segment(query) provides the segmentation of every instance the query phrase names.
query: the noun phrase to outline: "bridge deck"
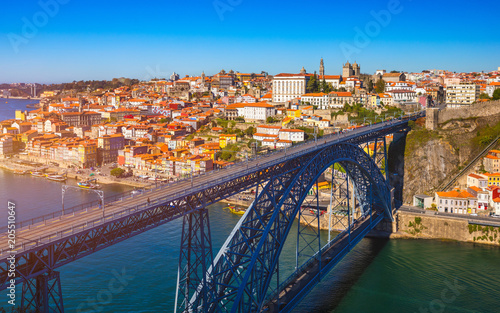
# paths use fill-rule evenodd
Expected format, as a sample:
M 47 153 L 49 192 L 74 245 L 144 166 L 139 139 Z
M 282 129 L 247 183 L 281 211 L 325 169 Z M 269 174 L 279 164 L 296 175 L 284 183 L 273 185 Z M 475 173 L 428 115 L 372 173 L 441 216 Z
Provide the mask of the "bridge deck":
M 264 307 L 263 311 L 268 312 L 288 312 L 295 307 L 298 301 L 328 273 L 330 269 L 342 259 L 364 236 L 369 231 L 379 223 L 383 216 L 376 213 L 373 217 L 366 215 L 355 221 L 351 228 L 350 234 L 346 231 L 341 232 L 338 236 L 322 249 L 321 260 L 317 258 L 312 258 L 310 262 L 305 264 L 284 283 L 279 287 L 277 296 L 269 301 Z
M 407 121 L 392 120 L 353 130 L 347 133 L 328 135 L 316 141 L 310 141 L 285 150 L 281 150 L 236 164 L 224 169 L 209 172 L 203 175 L 196 176 L 192 179 L 186 179 L 151 190 L 145 193 L 114 202 L 105 205 L 105 215 L 103 219 L 103 211 L 98 207 L 90 208 L 83 211 L 66 214 L 56 218 L 47 219 L 31 225 L 16 229 L 16 252 L 18 253 L 29 250 L 72 235 L 84 230 L 100 226 L 138 211 L 147 210 L 187 195 L 212 187 L 240 176 L 245 172 L 253 172 L 264 169 L 270 165 L 279 163 L 296 156 L 305 154 L 328 145 L 349 141 L 359 136 L 399 125 Z M 8 245 L 8 238 L 5 226 L 0 237 L 0 260 L 4 260 L 8 257 L 11 250 Z M 147 202 L 148 197 L 151 203 Z

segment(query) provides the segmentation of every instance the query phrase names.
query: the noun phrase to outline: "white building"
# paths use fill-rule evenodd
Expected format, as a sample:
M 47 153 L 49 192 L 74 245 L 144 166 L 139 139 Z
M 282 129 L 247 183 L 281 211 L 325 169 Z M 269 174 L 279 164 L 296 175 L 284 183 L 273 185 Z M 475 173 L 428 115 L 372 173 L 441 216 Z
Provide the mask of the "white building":
M 469 105 L 475 102 L 479 99 L 480 91 L 480 86 L 475 84 L 460 84 L 456 85 L 448 85 L 446 88 L 446 102 L 447 106 L 452 107 L 460 107 L 463 105 Z
M 416 103 L 417 99 L 417 93 L 411 90 L 397 89 L 396 89 L 387 92 L 392 98 L 393 99 L 393 103 L 400 104 L 411 104 Z
M 324 110 L 329 109 L 330 102 L 330 98 L 328 94 L 322 93 L 308 93 L 301 96 L 301 100 L 302 104 L 307 105 L 312 105 L 317 107 L 320 109 Z
M 413 84 L 411 85 L 408 83 L 404 81 L 399 81 L 401 82 L 386 82 L 385 88 L 385 92 L 388 92 L 394 90 L 406 90 L 410 91 L 413 90 L 414 86 Z
M 278 135 L 281 128 L 280 126 L 262 125 L 258 125 L 257 128 L 256 133 L 274 135 Z
M 318 78 L 321 83 L 324 80 L 327 84 L 331 84 L 331 86 L 336 89 L 338 89 L 339 88 L 342 81 L 342 76 L 340 75 L 323 75 L 325 76 L 319 75 Z
M 472 195 L 477 198 L 477 207 L 478 211 L 483 211 L 488 209 L 489 205 L 489 192 L 478 187 L 474 186 L 471 186 L 467 188 L 467 192 L 468 192 Z
M 495 90 L 500 88 L 500 82 L 491 82 L 490 84 L 486 86 L 486 90 L 485 90 L 489 97 L 493 97 L 493 94 Z
M 467 176 L 467 187 L 475 186 L 484 190 L 488 185 L 488 181 L 487 177 L 484 176 L 479 174 L 473 173 L 472 173 Z
M 271 117 L 276 115 L 276 110 L 274 106 L 269 104 L 266 102 L 260 102 L 256 103 L 251 103 L 245 104 L 243 112 L 243 116 L 245 119 L 254 120 L 261 120 L 265 121 L 268 117 Z M 238 112 L 239 114 L 239 109 Z
M 293 142 L 304 141 L 304 132 L 303 130 L 293 129 L 281 129 L 279 132 L 279 139 L 282 140 L 288 140 Z
M 303 73 L 297 74 L 290 74 L 284 73 L 278 74 L 273 77 L 273 81 L 272 85 L 273 91 L 272 93 L 273 97 L 273 102 L 284 103 L 298 98 L 302 95 L 306 93 L 307 88 L 307 84 L 312 74 L 308 74 L 303 71 Z
M 436 192 L 435 197 L 438 209 L 439 212 L 452 213 L 463 214 L 472 213 L 476 213 L 477 207 L 477 198 L 472 195 L 466 191 L 454 190 L 447 192 Z

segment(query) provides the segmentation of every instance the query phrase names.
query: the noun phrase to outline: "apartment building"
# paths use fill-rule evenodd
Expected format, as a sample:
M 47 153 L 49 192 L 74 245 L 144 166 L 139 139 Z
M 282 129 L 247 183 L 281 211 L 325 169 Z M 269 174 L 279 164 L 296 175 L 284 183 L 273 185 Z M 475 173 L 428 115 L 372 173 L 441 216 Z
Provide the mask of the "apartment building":
M 474 84 L 459 84 L 457 85 L 448 85 L 446 88 L 446 102 L 447 106 L 452 107 L 460 107 L 464 105 L 471 105 L 479 99 L 480 91 L 480 85 Z

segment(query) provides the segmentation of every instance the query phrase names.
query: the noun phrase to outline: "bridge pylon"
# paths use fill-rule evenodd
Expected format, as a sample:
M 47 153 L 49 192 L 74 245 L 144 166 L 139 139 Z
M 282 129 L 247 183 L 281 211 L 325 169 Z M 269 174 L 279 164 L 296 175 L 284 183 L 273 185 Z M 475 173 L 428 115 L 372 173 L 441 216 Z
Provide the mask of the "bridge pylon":
M 50 273 L 41 274 L 33 278 L 24 280 L 22 286 L 21 309 L 22 312 L 56 313 L 64 313 L 63 300 L 59 272 L 55 271 L 48 272 Z
M 176 298 L 175 307 L 175 312 L 204 312 L 210 299 L 211 289 L 211 281 L 206 274 L 213 265 L 213 257 L 208 208 L 204 208 L 184 216 L 180 252 Z M 195 293 L 200 293 L 203 297 L 197 297 L 195 302 L 190 301 Z

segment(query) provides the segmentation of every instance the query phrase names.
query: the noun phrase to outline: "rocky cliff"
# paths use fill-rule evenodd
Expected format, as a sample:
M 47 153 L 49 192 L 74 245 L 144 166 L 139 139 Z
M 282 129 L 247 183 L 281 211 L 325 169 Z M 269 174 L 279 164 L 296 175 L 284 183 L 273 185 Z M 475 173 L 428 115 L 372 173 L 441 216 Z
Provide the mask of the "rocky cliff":
M 412 130 L 408 134 L 405 151 L 405 165 L 403 201 L 410 204 L 414 194 L 422 194 L 434 195 L 435 189 L 442 183 L 449 180 L 455 175 L 476 156 L 480 153 L 483 148 L 500 133 L 500 114 L 483 117 L 475 117 L 451 119 L 442 123 L 434 130 L 429 130 L 424 127 L 425 121 L 421 120 L 412 125 Z

